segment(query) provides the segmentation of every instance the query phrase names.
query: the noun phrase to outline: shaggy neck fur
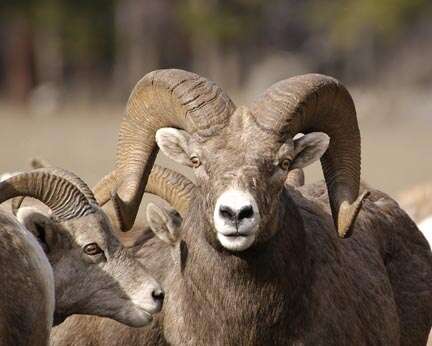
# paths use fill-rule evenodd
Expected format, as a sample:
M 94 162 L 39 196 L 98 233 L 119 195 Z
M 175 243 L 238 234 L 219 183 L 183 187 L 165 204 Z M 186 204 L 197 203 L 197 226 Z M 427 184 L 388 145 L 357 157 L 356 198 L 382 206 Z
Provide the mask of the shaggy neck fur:
M 206 238 L 212 238 L 211 226 L 196 215 L 185 219 L 184 240 L 178 249 L 181 260 L 180 268 L 176 268 L 172 283 L 174 302 L 166 304 L 168 310 L 165 316 L 167 329 L 165 333 L 168 340 L 181 344 L 190 342 L 191 337 L 195 338 L 191 344 L 212 344 L 217 339 L 220 344 L 235 344 L 241 340 L 250 345 L 247 341 L 260 344 L 285 343 L 288 339 L 294 341 L 300 339 L 299 330 L 303 330 L 307 322 L 301 311 L 307 311 L 306 306 L 310 276 L 310 260 L 307 252 L 302 220 L 294 205 L 286 195 L 282 195 L 281 205 L 288 207 L 281 209 L 278 220 L 285 220 L 275 226 L 279 229 L 271 239 L 243 252 L 231 253 L 216 244 L 216 240 Z M 170 319 L 180 319 L 193 318 L 193 320 L 184 320 L 182 326 L 177 325 L 175 330 L 169 330 Z M 202 211 L 198 202 L 190 210 Z M 192 220 L 200 220 L 201 224 L 192 224 Z

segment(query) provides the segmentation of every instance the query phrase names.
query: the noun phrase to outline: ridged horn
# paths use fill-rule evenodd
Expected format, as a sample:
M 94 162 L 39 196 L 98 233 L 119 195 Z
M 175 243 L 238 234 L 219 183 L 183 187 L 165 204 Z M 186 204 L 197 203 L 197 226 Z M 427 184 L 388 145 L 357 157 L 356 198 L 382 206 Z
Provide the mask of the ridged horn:
M 189 207 L 189 205 L 195 186 L 190 180 L 183 175 L 169 169 L 158 166 L 154 166 L 149 177 L 145 191 L 158 196 L 164 199 L 178 211 L 182 217 L 184 217 Z
M 31 168 L 35 169 L 52 167 L 52 166 L 49 162 L 44 159 L 37 157 L 35 157 L 30 160 L 30 164 Z M 21 196 L 12 199 L 11 206 L 13 214 L 16 216 L 19 209 L 24 201 L 25 197 Z
M 360 168 L 360 135 L 354 103 L 349 93 L 343 85 L 333 78 L 318 74 L 306 74 L 281 81 L 270 87 L 257 101 L 252 104 L 251 113 L 258 125 L 274 134 L 283 140 L 299 133 L 307 133 L 315 131 L 322 131 L 330 136 L 330 144 L 328 149 L 321 160 L 323 170 L 329 195 L 331 209 L 333 217 L 339 236 L 343 238 L 351 234 L 353 224 L 357 215 L 363 199 L 367 193 L 363 193 L 359 198 Z
M 227 125 L 229 118 L 235 109 L 234 105 L 227 95 L 214 83 L 194 73 L 175 69 L 153 71 L 142 78 L 135 87 L 129 99 L 125 116 L 121 125 L 117 150 L 116 170 L 95 186 L 95 195 L 98 200 L 103 200 L 99 194 L 106 190 L 106 186 L 109 185 L 118 219 L 122 230 L 128 230 L 132 227 L 158 150 L 155 140 L 155 134 L 158 129 L 164 127 L 172 127 L 181 128 L 191 134 L 197 133 L 200 137 L 210 137 Z
M 78 177 L 72 173 L 58 168 L 44 168 L 18 174 L 0 183 L 0 203 L 15 197 L 22 196 L 26 196 L 36 198 L 48 206 L 52 211 L 54 220 L 60 222 L 84 216 L 95 212 L 97 203 L 92 193 L 86 184 Z
M 146 192 L 156 195 L 170 203 L 183 217 L 188 209 L 189 204 L 195 185 L 187 178 L 181 174 L 174 171 L 173 170 L 156 165 L 155 164 L 149 176 L 145 191 Z M 102 179 L 98 186 L 99 205 L 105 204 L 111 197 L 112 180 L 114 175 L 113 172 Z
M 296 187 L 300 187 L 304 185 L 305 183 L 305 177 L 303 169 L 297 168 L 299 169 L 294 169 L 289 171 L 287 177 L 285 181 L 285 185 Z

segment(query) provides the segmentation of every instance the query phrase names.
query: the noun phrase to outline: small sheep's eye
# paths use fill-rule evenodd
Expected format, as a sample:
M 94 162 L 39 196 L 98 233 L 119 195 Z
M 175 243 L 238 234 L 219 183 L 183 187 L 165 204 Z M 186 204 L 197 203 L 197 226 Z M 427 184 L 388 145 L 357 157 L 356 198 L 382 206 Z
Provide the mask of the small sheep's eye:
M 281 169 L 286 170 L 288 170 L 291 164 L 291 161 L 288 159 L 283 159 L 280 163 L 279 165 Z
M 95 243 L 91 243 L 84 246 L 84 249 L 83 249 L 86 254 L 92 256 L 96 255 L 102 252 L 101 248 Z
M 190 159 L 193 166 L 195 168 L 199 167 L 201 163 L 199 158 L 196 156 L 192 156 Z

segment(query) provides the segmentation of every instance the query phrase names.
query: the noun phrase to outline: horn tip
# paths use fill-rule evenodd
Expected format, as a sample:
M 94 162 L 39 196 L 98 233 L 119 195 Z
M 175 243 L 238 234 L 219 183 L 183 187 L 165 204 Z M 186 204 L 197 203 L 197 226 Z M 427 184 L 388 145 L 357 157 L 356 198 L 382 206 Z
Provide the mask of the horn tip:
M 127 207 L 127 204 L 121 198 L 115 190 L 111 194 L 111 198 L 113 206 L 115 211 L 116 217 L 119 227 L 122 232 L 126 232 L 130 230 L 133 226 L 135 221 L 136 215 L 137 214 L 133 215 L 127 211 L 132 209 Z
M 362 205 L 364 199 L 368 196 L 370 192 L 366 190 L 351 204 L 346 201 L 343 202 L 340 207 L 338 217 L 338 236 L 343 239 L 348 238 L 352 235 L 354 223 Z

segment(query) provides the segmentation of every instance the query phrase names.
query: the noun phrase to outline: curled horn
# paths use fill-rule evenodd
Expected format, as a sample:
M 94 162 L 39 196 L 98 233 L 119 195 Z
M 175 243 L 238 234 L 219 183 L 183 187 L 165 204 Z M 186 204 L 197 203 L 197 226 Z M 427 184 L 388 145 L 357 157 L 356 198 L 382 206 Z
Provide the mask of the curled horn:
M 354 103 L 349 93 L 343 85 L 333 78 L 317 74 L 308 74 L 287 79 L 274 84 L 256 101 L 252 104 L 251 113 L 258 125 L 272 133 L 278 138 L 283 140 L 299 133 L 308 133 L 314 131 L 322 131 L 329 135 L 331 140 L 328 150 L 321 159 L 322 166 L 329 194 L 330 204 L 335 225 L 340 237 L 343 238 L 351 234 L 353 224 L 360 208 L 362 200 L 367 195 L 367 191 L 359 197 L 360 169 L 360 136 Z
M 97 203 L 91 191 L 83 181 L 72 173 L 58 168 L 44 168 L 18 174 L 0 183 L 0 203 L 12 198 L 20 196 L 26 196 L 36 198 L 48 206 L 51 210 L 53 214 L 53 219 L 60 222 L 84 216 L 95 212 Z
M 190 180 L 181 174 L 170 169 L 155 165 L 151 171 L 145 191 L 152 194 L 156 195 L 170 203 L 182 216 L 184 216 L 188 208 L 192 193 L 195 186 Z M 99 196 L 102 200 L 97 200 L 98 205 L 102 206 L 104 204 L 110 199 L 111 193 L 110 189 L 111 185 L 111 181 L 113 174 L 111 174 L 103 178 L 99 184 Z M 53 167 L 50 163 L 41 158 L 33 158 L 31 161 L 32 168 L 42 168 Z M 25 197 L 18 197 L 13 199 L 12 204 L 12 208 L 15 216 Z
M 45 160 L 41 158 L 37 157 L 35 157 L 30 160 L 30 164 L 31 168 L 36 169 L 52 167 L 52 165 Z M 15 216 L 17 215 L 19 209 L 24 201 L 25 197 L 24 196 L 20 196 L 20 197 L 13 198 L 12 201 L 11 205 L 12 211 Z
M 189 204 L 195 185 L 187 178 L 181 174 L 170 169 L 155 165 L 152 170 L 149 176 L 145 191 L 158 196 L 170 203 L 183 217 L 188 209 Z M 111 174 L 103 178 L 98 185 L 98 195 L 100 199 L 98 202 L 101 206 L 110 199 L 111 195 L 112 181 L 114 175 L 112 172 Z M 112 198 L 116 198 L 115 193 Z M 114 206 L 118 205 L 116 202 Z
M 94 189 L 96 198 L 101 201 L 105 200 L 107 187 L 111 192 L 111 196 L 122 231 L 129 230 L 133 225 L 158 150 L 155 140 L 155 132 L 162 127 L 172 127 L 181 128 L 191 134 L 196 134 L 202 137 L 209 137 L 227 125 L 229 119 L 235 108 L 228 96 L 214 83 L 194 73 L 175 69 L 153 71 L 142 78 L 135 87 L 129 99 L 125 116 L 122 122 L 119 134 L 116 165 L 114 171 L 102 180 Z
M 287 186 L 300 187 L 304 185 L 305 183 L 305 177 L 303 169 L 298 168 L 289 171 L 287 177 L 285 181 L 285 185 Z

